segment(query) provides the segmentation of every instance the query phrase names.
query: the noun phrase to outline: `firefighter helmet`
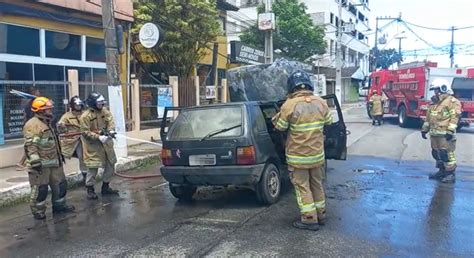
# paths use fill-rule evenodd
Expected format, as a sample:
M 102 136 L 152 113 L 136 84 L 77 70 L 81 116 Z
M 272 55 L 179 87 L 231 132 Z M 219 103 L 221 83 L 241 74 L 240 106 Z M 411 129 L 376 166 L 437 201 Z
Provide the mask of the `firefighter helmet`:
M 438 79 L 434 79 L 429 89 L 432 90 L 437 90 L 437 89 L 442 93 L 450 93 L 452 92 L 451 85 L 447 80 L 440 78 L 436 78 Z
M 69 104 L 70 107 L 72 109 L 70 110 L 79 111 L 83 109 L 84 107 L 84 102 L 78 97 L 80 96 L 74 96 L 70 99 Z M 80 110 L 77 110 L 76 107 L 76 106 L 80 106 Z
M 302 71 L 297 71 L 290 75 L 287 82 L 289 93 L 295 92 L 295 91 L 304 89 L 312 91 L 314 90 L 313 82 L 312 84 L 310 77 L 306 72 Z
M 45 97 L 37 97 L 32 101 L 31 106 L 31 110 L 36 113 L 37 112 L 48 109 L 50 109 L 54 108 L 54 106 L 53 102 L 49 99 Z
M 92 92 L 88 97 L 86 101 L 88 107 L 95 109 L 100 109 L 96 106 L 99 104 L 104 104 L 106 103 L 105 99 L 103 95 L 97 92 Z

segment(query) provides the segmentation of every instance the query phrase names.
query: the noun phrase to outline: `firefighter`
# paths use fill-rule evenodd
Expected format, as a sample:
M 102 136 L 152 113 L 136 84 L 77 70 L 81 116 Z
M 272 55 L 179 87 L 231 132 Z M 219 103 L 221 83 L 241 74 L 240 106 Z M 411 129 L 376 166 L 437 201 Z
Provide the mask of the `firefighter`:
M 320 225 L 324 224 L 325 210 L 325 195 L 322 183 L 324 175 L 324 166 L 325 160 L 323 127 L 332 123 L 332 116 L 327 105 L 326 101 L 313 94 L 313 85 L 308 74 L 302 71 L 298 71 L 289 76 L 288 83 L 289 94 L 288 98 L 281 108 L 280 112 L 272 119 L 276 129 L 282 131 L 288 131 L 288 136 L 286 144 L 286 157 L 290 174 L 290 178 L 294 186 L 297 200 L 301 215 L 300 219 L 294 222 L 293 226 L 300 229 L 314 230 L 318 230 Z
M 376 123 L 380 126 L 382 122 L 383 110 L 383 101 L 382 96 L 378 94 L 377 90 L 374 90 L 371 97 L 369 101 L 370 112 L 372 119 L 372 125 L 375 125 Z
M 74 211 L 74 206 L 66 204 L 67 183 L 63 168 L 63 164 L 64 160 L 61 152 L 59 140 L 57 135 L 51 124 L 53 117 L 53 105 L 52 101 L 45 97 L 36 97 L 32 102 L 31 106 L 34 116 L 26 122 L 23 131 L 25 142 L 24 146 L 25 150 L 29 181 L 31 187 L 30 202 L 30 207 L 35 219 L 42 220 L 46 218 L 45 214 L 46 204 L 45 204 L 48 192 L 48 184 L 51 189 L 51 197 L 53 213 L 70 212 Z
M 64 157 L 69 159 L 75 157 L 79 159 L 79 167 L 82 175 L 83 183 L 84 185 L 86 179 L 87 171 L 87 167 L 84 162 L 83 153 L 83 146 L 81 138 L 80 123 L 80 118 L 83 112 L 84 104 L 82 100 L 78 96 L 74 96 L 69 100 L 70 111 L 64 114 L 59 121 L 57 125 L 58 129 L 60 133 L 60 140 L 62 153 Z
M 455 182 L 455 178 L 456 160 L 455 156 L 456 140 L 456 130 L 461 114 L 461 102 L 452 96 L 452 91 L 449 82 L 442 79 L 435 79 L 430 88 L 435 93 L 432 104 L 427 111 L 426 120 L 423 125 L 421 133 L 423 139 L 427 139 L 426 135 L 429 133 L 431 142 L 432 155 L 436 162 L 436 166 L 439 170 L 435 173 L 430 174 L 428 178 L 438 180 L 445 183 L 451 183 Z
M 86 103 L 88 107 L 80 118 L 83 141 L 84 161 L 88 169 L 86 178 L 87 198 L 93 200 L 98 198 L 95 192 L 95 186 L 97 173 L 99 168 L 104 168 L 101 192 L 102 195 L 118 195 L 118 191 L 110 188 L 109 184 L 114 172 L 117 159 L 114 150 L 114 144 L 112 138 L 115 137 L 115 124 L 114 119 L 110 111 L 104 106 L 106 103 L 104 96 L 96 92 L 92 92 L 87 98 Z

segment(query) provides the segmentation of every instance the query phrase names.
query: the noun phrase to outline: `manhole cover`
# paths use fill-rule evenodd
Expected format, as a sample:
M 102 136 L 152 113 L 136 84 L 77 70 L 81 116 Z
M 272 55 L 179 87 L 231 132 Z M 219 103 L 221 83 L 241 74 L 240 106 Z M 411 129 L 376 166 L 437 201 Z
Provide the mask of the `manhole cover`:
M 28 181 L 28 177 L 15 177 L 13 178 L 8 179 L 5 181 L 12 183 L 24 182 Z

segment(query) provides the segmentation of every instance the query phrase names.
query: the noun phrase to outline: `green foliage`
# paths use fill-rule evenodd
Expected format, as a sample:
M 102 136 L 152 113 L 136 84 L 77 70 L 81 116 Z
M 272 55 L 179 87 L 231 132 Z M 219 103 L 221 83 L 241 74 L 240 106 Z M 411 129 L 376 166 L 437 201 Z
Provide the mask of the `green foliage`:
M 276 0 L 272 7 L 276 17 L 276 23 L 277 31 L 273 35 L 274 50 L 278 49 L 282 51 L 283 56 L 300 61 L 307 61 L 311 56 L 324 54 L 326 50 L 326 43 L 324 40 L 324 31 L 323 27 L 314 25 L 309 15 L 306 13 L 307 7 L 302 3 L 297 0 Z M 243 33 L 240 38 L 243 43 L 262 49 L 264 48 L 264 32 L 258 30 L 258 25 L 253 25 Z M 257 11 L 262 14 L 265 8 L 261 5 Z
M 387 49 L 377 50 L 373 48 L 370 52 L 371 60 L 372 58 L 371 63 L 375 63 L 375 57 L 378 50 L 378 55 L 376 68 L 388 69 L 392 64 L 403 61 L 403 59 L 402 55 L 400 55 L 398 51 L 392 48 L 393 49 Z
M 215 40 L 220 31 L 219 19 L 215 0 L 139 0 L 134 2 L 134 14 L 136 18 L 133 29 L 136 33 L 144 23 L 151 22 L 159 25 L 163 30 L 165 34 L 163 42 L 151 49 L 151 54 L 153 58 L 158 64 L 160 70 L 170 76 L 176 76 L 185 77 L 190 75 L 194 67 L 201 59 L 205 53 L 204 50 L 208 44 Z

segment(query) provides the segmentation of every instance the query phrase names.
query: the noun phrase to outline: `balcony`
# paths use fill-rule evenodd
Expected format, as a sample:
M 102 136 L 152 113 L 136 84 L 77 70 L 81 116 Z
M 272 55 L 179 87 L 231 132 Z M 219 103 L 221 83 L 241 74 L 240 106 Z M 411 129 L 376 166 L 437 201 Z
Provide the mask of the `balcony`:
M 217 0 L 217 7 L 219 10 L 228 11 L 238 11 L 239 9 L 239 7 L 237 7 L 236 0 Z

